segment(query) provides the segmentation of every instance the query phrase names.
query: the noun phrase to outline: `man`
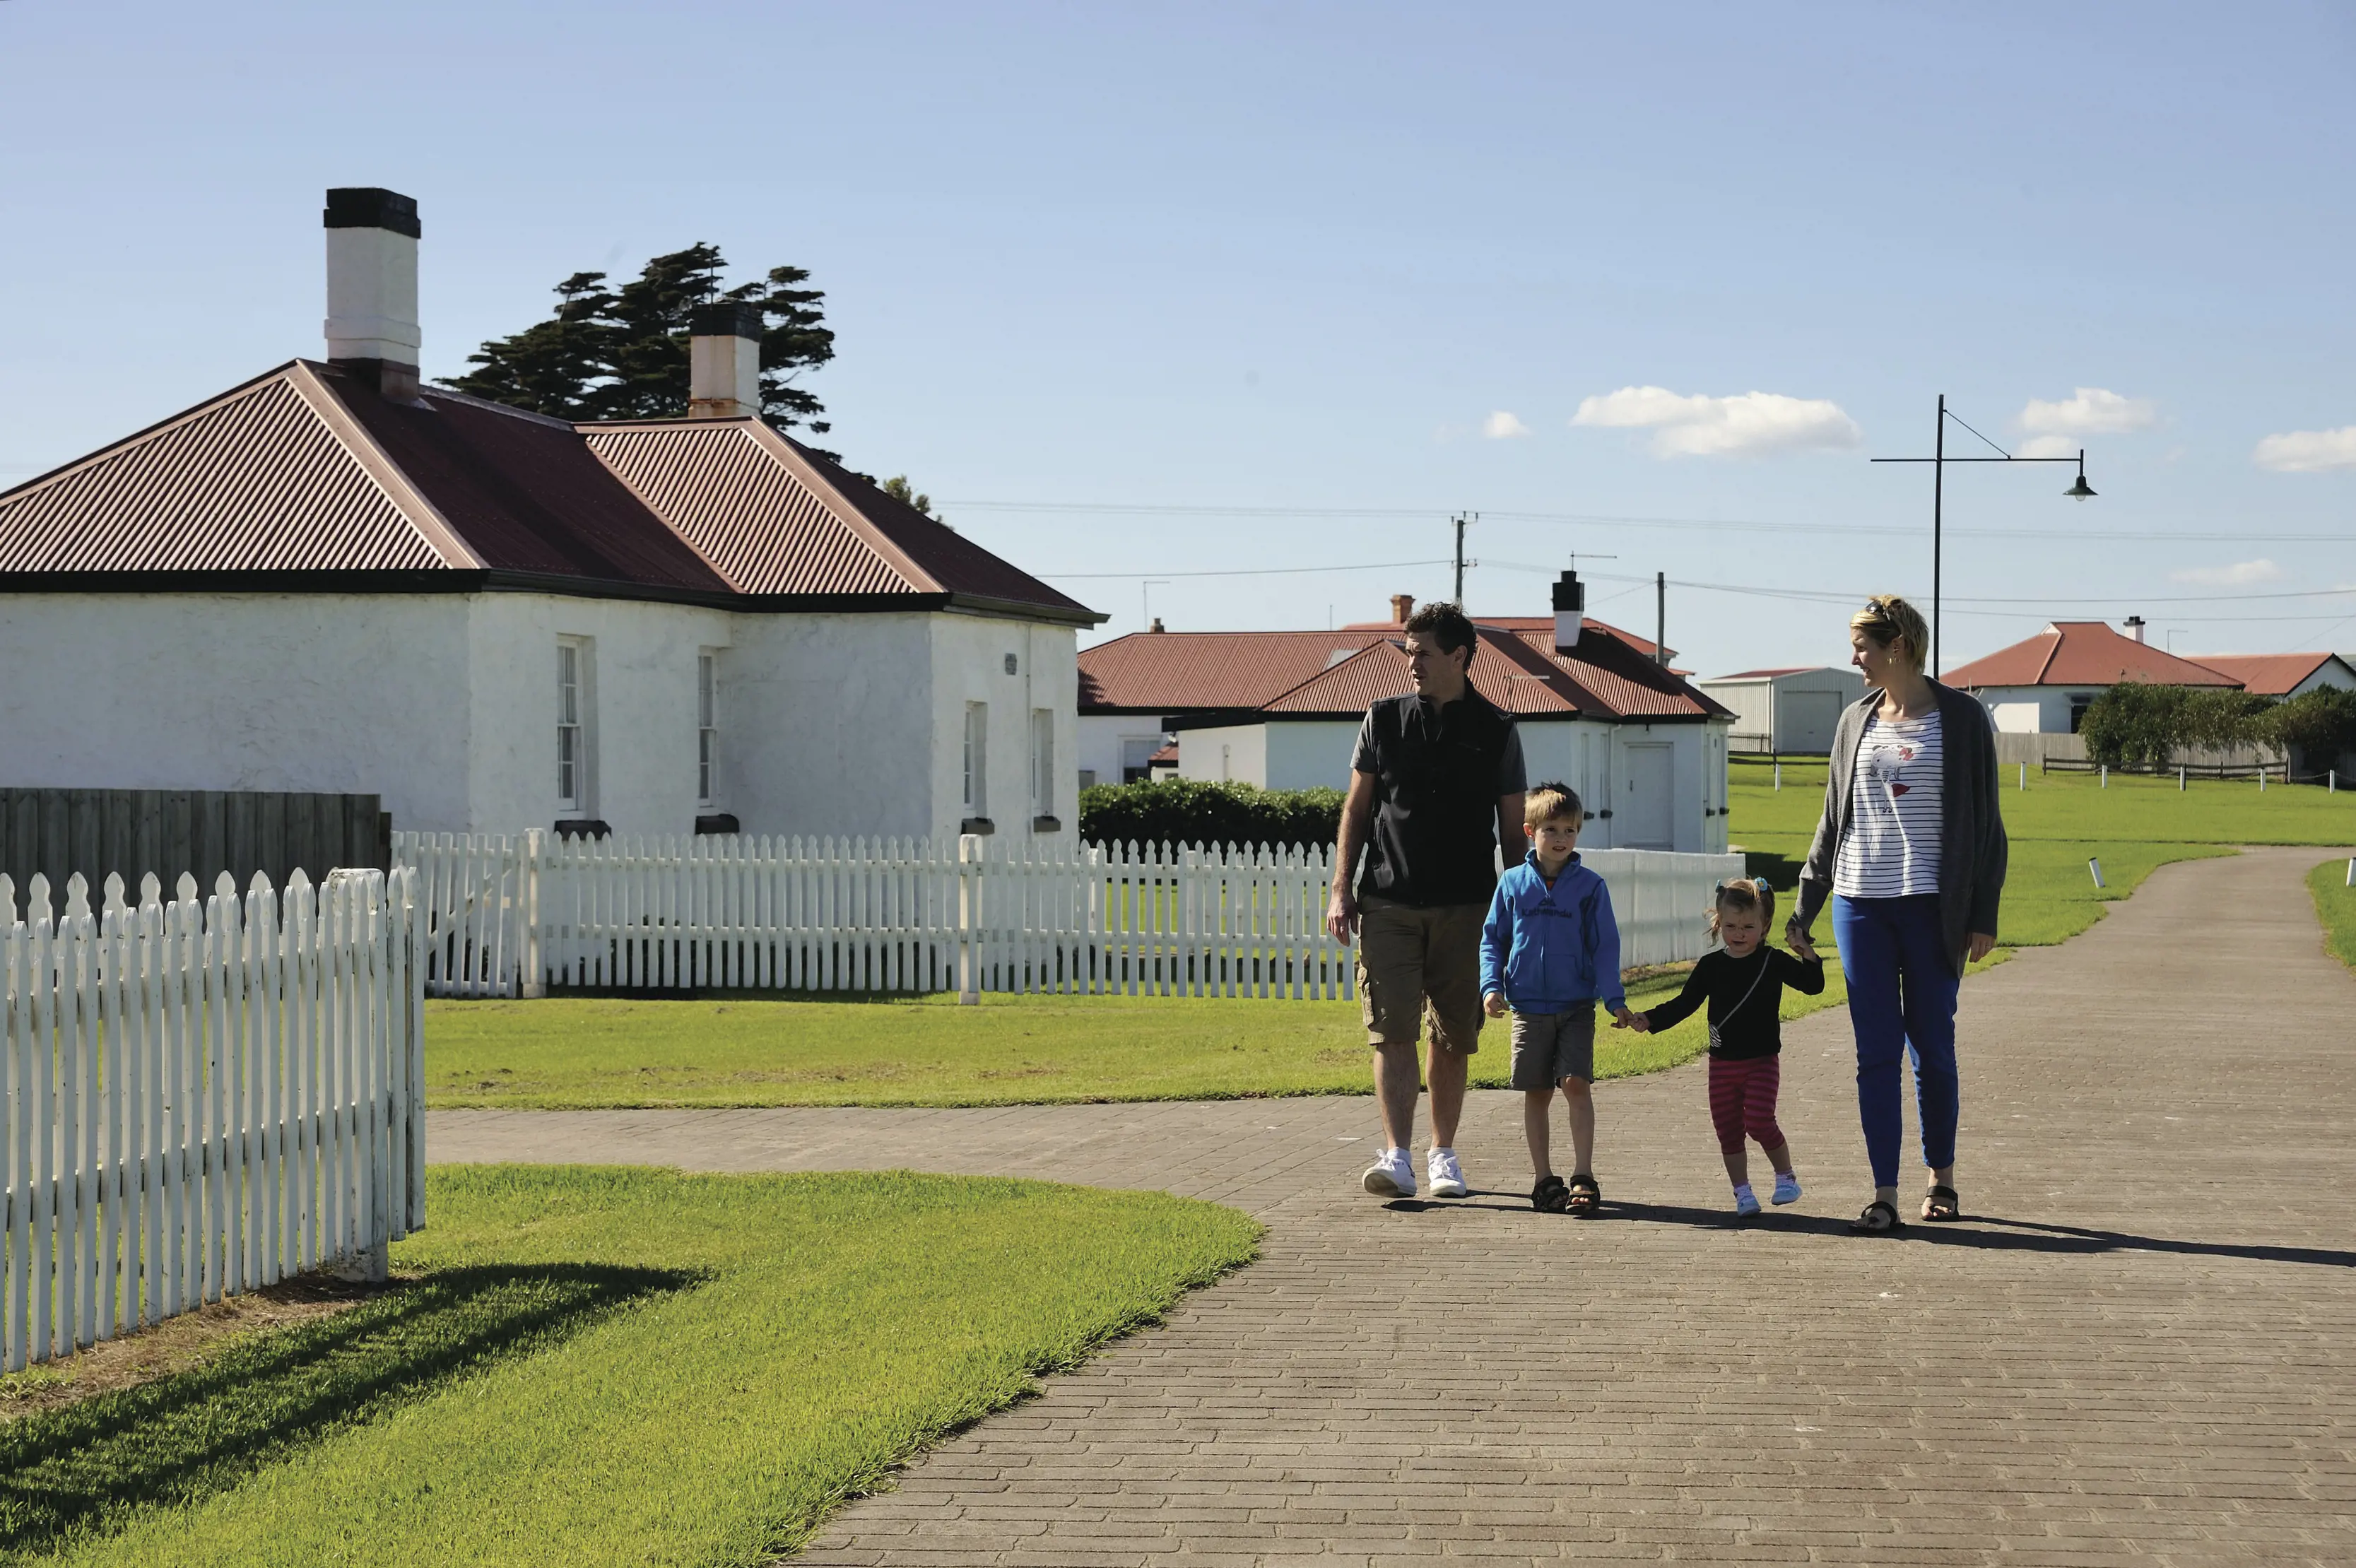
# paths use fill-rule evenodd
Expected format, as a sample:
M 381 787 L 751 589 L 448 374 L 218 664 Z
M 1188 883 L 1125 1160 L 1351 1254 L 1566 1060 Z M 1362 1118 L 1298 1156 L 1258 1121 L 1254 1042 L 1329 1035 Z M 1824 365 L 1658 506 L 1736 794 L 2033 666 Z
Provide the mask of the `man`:
M 1423 1013 L 1430 1012 L 1432 1037 L 1428 1071 L 1433 1130 L 1426 1173 L 1432 1197 L 1463 1197 L 1468 1189 L 1452 1147 L 1483 1014 L 1478 969 L 1482 925 L 1495 885 L 1498 849 L 1509 864 L 1524 859 L 1525 764 L 1515 721 L 1471 688 L 1467 673 L 1477 642 L 1474 626 L 1456 605 L 1438 603 L 1417 611 L 1405 624 L 1405 646 L 1415 693 L 1373 703 L 1361 728 L 1341 823 L 1328 924 L 1337 941 L 1359 943 L 1359 983 L 1387 1148 L 1363 1178 L 1366 1190 L 1384 1197 L 1411 1197 L 1417 1189 L 1409 1153 L 1419 1087 L 1419 1033 Z M 1365 899 L 1352 893 L 1361 851 L 1365 854 Z

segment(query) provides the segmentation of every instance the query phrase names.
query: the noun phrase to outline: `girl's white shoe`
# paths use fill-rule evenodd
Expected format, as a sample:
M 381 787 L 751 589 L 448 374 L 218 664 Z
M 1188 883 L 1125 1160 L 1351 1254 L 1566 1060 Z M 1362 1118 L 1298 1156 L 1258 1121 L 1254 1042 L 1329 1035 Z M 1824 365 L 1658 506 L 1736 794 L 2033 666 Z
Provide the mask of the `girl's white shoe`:
M 1778 1174 L 1772 1200 L 1777 1205 L 1788 1204 L 1796 1200 L 1802 1194 L 1803 1189 L 1796 1178 L 1795 1172 L 1784 1172 Z
M 1758 1215 L 1762 1211 L 1762 1207 L 1751 1187 L 1746 1183 L 1735 1187 L 1736 1213 L 1741 1217 Z

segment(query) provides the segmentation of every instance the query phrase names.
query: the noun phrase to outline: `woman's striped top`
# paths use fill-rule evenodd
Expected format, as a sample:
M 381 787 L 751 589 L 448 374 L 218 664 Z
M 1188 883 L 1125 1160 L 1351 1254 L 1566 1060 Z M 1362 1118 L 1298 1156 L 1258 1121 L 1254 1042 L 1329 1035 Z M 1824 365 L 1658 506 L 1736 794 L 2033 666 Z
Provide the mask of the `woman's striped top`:
M 1887 898 L 1934 893 L 1939 891 L 1943 809 L 1943 735 L 1941 716 L 1935 711 L 1918 720 L 1882 720 L 1876 712 L 1868 715 L 1854 768 L 1848 827 L 1837 852 L 1833 892 L 1847 898 Z

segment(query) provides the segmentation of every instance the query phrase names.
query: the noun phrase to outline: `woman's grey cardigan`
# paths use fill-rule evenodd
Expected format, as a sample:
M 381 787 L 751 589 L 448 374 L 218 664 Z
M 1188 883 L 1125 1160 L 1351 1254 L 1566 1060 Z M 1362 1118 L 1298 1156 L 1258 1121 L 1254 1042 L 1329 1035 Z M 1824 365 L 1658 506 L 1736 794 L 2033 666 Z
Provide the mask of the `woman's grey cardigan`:
M 1938 896 L 1944 944 L 1954 972 L 1961 976 L 1971 933 L 1997 934 L 1998 906 L 2008 865 L 2008 843 L 2000 815 L 1994 731 L 1987 710 L 1976 698 L 1932 680 L 1942 722 L 1943 814 Z M 1800 876 L 1794 923 L 1804 935 L 1832 891 L 1836 855 L 1849 825 L 1853 773 L 1867 718 L 1881 699 L 1880 690 L 1872 688 L 1843 712 L 1833 741 L 1824 812 Z

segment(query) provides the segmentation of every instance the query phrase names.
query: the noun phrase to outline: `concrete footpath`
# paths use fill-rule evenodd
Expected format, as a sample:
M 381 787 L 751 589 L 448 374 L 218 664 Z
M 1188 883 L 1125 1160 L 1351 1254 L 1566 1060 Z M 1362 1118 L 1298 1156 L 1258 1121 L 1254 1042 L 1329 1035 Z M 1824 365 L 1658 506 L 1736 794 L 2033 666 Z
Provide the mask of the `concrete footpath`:
M 1355 1189 L 1376 1139 L 1369 1098 L 956 1111 L 803 1110 L 653 1113 L 434 1113 L 428 1132 L 434 1160 L 592 1160 L 740 1170 L 913 1167 L 1168 1189 L 1243 1206 L 1270 1226 L 1262 1262 L 1179 1306 L 1172 1318 L 911 1463 L 894 1491 L 849 1505 L 799 1562 L 812 1564 L 1367 1565 L 1439 1561 L 2136 1564 L 2356 1563 L 2356 980 L 2325 953 L 2301 876 L 2329 851 L 2302 848 L 2171 865 L 2066 947 L 2029 951 L 1966 986 L 1961 1018 L 1964 1223 L 1873 1241 L 1843 1231 L 1869 1194 L 1843 1010 L 1787 1027 L 1783 1121 L 1809 1190 L 1795 1210 L 1735 1223 L 1708 1123 L 1700 1064 L 1599 1089 L 1604 1217 L 1585 1222 L 1530 1211 L 1516 1096 L 1476 1094 L 1460 1143 L 1475 1191 L 1465 1202 L 1381 1204 Z

